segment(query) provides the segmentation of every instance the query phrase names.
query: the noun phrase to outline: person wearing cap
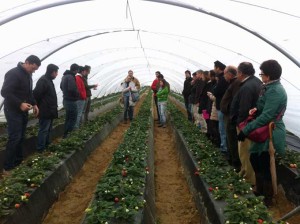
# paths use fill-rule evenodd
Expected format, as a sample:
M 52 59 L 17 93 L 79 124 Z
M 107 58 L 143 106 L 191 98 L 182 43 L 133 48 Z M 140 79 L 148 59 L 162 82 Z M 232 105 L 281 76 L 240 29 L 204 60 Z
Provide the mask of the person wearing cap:
M 63 103 L 66 115 L 65 117 L 65 121 L 64 132 L 63 138 L 66 138 L 70 132 L 74 129 L 76 123 L 78 111 L 77 108 L 77 101 L 79 98 L 79 92 L 76 83 L 75 75 L 77 74 L 79 70 L 79 66 L 75 63 L 70 66 L 70 70 L 66 70 L 63 74 L 62 81 L 61 79 L 60 87 L 63 93 Z
M 87 122 L 88 120 L 88 116 L 90 111 L 91 101 L 91 95 L 92 97 L 91 89 L 97 89 L 98 85 L 99 84 L 95 84 L 89 85 L 88 82 L 88 75 L 89 75 L 91 70 L 91 66 L 87 65 L 84 66 L 84 67 L 86 71 L 83 75 L 84 75 L 83 78 L 85 79 L 83 79 L 86 91 L 86 98 L 87 96 L 85 107 L 84 109 L 82 118 L 83 122 Z
M 227 154 L 227 149 L 226 134 L 224 120 L 224 116 L 221 110 L 220 109 L 220 103 L 222 98 L 225 93 L 225 92 L 229 85 L 229 83 L 225 80 L 224 75 L 224 69 L 227 67 L 223 63 L 219 61 L 215 61 L 214 64 L 214 70 L 216 74 L 217 80 L 217 84 L 213 92 L 213 94 L 216 98 L 216 107 L 218 115 L 219 128 L 220 138 L 221 139 L 220 150 L 223 153 Z
M 232 102 L 233 98 L 238 91 L 240 87 L 240 80 L 237 79 L 237 69 L 234 65 L 230 65 L 225 68 L 224 72 L 224 76 L 225 80 L 229 83 L 229 86 L 226 91 L 220 103 L 220 109 L 224 116 L 225 127 L 228 147 L 228 152 L 229 156 L 228 160 L 230 165 L 232 165 L 235 169 L 239 171 L 241 165 L 238 152 L 238 143 L 237 136 L 236 127 L 230 120 L 230 106 Z
M 85 107 L 86 101 L 86 90 L 84 82 L 84 77 L 86 73 L 86 69 L 82 66 L 79 66 L 79 72 L 75 75 L 76 83 L 79 93 L 79 98 L 77 101 L 77 117 L 76 121 L 75 126 L 74 128 L 78 129 L 80 125 L 83 112 Z
M 32 88 L 33 84 L 32 78 L 32 74 L 40 67 L 41 63 L 40 59 L 36 55 L 31 55 L 25 59 L 25 63 L 19 62 L 17 67 L 13 68 L 6 73 L 4 79 L 3 85 L 1 90 L 1 94 L 4 99 L 4 112 L 7 123 L 8 139 L 6 146 L 5 155 L 3 175 L 8 174 L 10 170 L 17 166 L 22 162 L 23 158 L 23 152 L 22 145 L 25 134 L 27 124 L 28 120 L 28 112 L 32 109 L 35 116 L 38 116 L 39 110 L 33 95 Z
M 43 152 L 50 143 L 49 135 L 50 135 L 52 129 L 53 119 L 58 118 L 57 100 L 57 96 L 55 88 L 53 81 L 57 76 L 59 67 L 53 64 L 48 64 L 45 75 L 41 76 L 37 82 L 34 91 L 33 89 L 33 94 L 37 102 L 40 111 L 39 114 L 39 128 L 38 135 L 37 152 Z

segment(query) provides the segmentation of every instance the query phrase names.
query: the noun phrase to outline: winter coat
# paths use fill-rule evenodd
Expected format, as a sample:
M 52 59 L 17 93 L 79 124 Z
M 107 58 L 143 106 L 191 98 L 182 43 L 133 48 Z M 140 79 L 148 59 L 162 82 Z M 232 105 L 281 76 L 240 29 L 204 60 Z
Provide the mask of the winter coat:
M 44 74 L 37 82 L 35 88 L 33 91 L 33 94 L 37 102 L 37 103 L 39 110 L 39 118 L 46 119 L 51 119 L 58 118 L 58 111 L 57 106 L 58 108 L 57 101 L 57 96 L 56 92 L 55 87 L 52 80 L 51 74 Z
M 273 142 L 276 153 L 283 154 L 285 150 L 286 144 L 286 131 L 284 123 L 282 119 L 283 114 L 285 109 L 287 105 L 287 96 L 286 92 L 284 88 L 278 80 L 267 84 L 263 86 L 262 92 L 258 99 L 257 106 L 256 119 L 248 124 L 243 130 L 243 131 L 246 136 L 253 130 L 259 127 L 261 127 L 273 121 L 275 122 L 275 128 L 273 132 Z M 262 143 L 252 142 L 250 149 L 250 153 L 260 153 L 264 151 L 268 151 L 269 147 L 269 139 Z M 277 116 L 281 113 L 282 114 L 277 121 Z
M 158 102 L 166 102 L 168 98 L 169 90 L 167 86 L 163 87 L 165 88 L 160 88 L 158 92 L 157 91 L 157 96 Z
M 216 109 L 219 110 L 220 110 L 220 103 L 222 98 L 225 93 L 226 89 L 228 88 L 229 84 L 225 79 L 224 77 L 224 73 L 220 73 L 219 75 L 218 73 L 218 81 L 216 87 L 213 92 L 213 94 L 216 98 Z
M 262 83 L 258 78 L 254 76 L 251 76 L 245 80 L 241 83 L 240 88 L 236 95 L 235 95 L 231 104 L 230 113 L 230 117 L 233 124 L 238 124 L 245 120 L 248 116 L 249 114 L 249 110 L 255 107 L 258 99 L 262 84 Z
M 79 100 L 86 100 L 86 91 L 83 78 L 81 74 L 77 74 L 75 77 L 76 81 L 76 83 L 79 93 Z
M 194 84 L 192 84 L 191 93 L 189 97 L 189 103 L 194 104 L 198 104 L 200 99 L 200 96 L 202 92 L 203 88 L 205 84 L 203 80 L 201 79 L 196 79 L 194 82 Z
M 191 78 L 193 77 L 187 77 L 184 82 L 184 86 L 183 89 L 182 94 L 185 99 L 189 99 L 188 98 L 191 93 L 192 86 L 191 83 L 193 79 Z
M 156 94 L 158 90 L 158 86 L 159 82 L 157 78 L 152 82 L 151 88 L 153 92 L 153 96 L 156 96 Z
M 230 114 L 230 106 L 232 101 L 234 97 L 238 91 L 240 87 L 241 82 L 236 78 L 235 78 L 231 80 L 230 79 L 230 84 L 222 98 L 221 102 L 220 103 L 220 109 L 223 114 L 228 115 Z
M 3 85 L 1 91 L 1 95 L 3 96 L 4 100 L 4 108 L 16 112 L 23 113 L 21 109 L 20 110 L 20 105 L 25 102 L 30 104 L 32 105 L 36 105 L 36 102 L 33 95 L 32 88 L 33 88 L 32 75 L 27 73 L 25 69 L 22 66 L 23 63 L 19 62 L 17 66 L 17 67 L 14 68 L 8 71 L 5 75 Z
M 126 82 L 121 83 L 122 90 L 123 96 L 130 96 L 130 92 L 136 92 L 138 91 L 136 87 L 134 82 L 132 81 L 128 82 L 130 83 Z M 131 91 L 130 89 L 131 87 Z
M 96 85 L 88 85 L 88 78 L 89 77 L 85 76 L 84 75 L 83 80 L 86 92 L 86 97 L 90 97 L 92 94 L 91 93 L 91 89 L 96 87 Z
M 77 101 L 79 98 L 79 92 L 76 83 L 75 74 L 72 72 L 68 70 L 66 70 L 63 74 L 62 81 L 61 79 L 60 87 L 63 93 L 63 99 L 73 101 Z

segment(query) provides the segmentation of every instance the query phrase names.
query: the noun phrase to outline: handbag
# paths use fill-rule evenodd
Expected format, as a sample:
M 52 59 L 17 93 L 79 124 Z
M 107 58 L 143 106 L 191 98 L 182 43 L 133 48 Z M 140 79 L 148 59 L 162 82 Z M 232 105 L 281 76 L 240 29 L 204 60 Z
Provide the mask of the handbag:
M 257 142 L 264 142 L 268 139 L 270 138 L 269 127 L 269 123 L 265 125 L 256 129 L 249 133 L 250 134 L 246 137 L 252 141 Z M 249 115 L 245 120 L 238 124 L 238 127 L 240 131 L 244 131 L 243 130 L 247 124 L 256 119 L 255 118 L 253 115 Z M 285 110 L 285 108 L 284 107 L 278 115 L 277 114 L 276 120 L 279 120 L 282 116 Z M 274 127 L 275 129 L 275 126 Z
M 270 137 L 269 134 L 269 128 L 268 124 L 265 125 L 256 129 L 249 133 L 250 134 L 246 137 L 252 141 L 257 142 L 265 142 Z M 238 127 L 240 131 L 244 131 L 243 130 L 247 124 L 256 119 L 253 116 L 249 115 L 244 121 L 238 124 Z
M 137 92 L 131 92 L 132 101 L 135 102 L 137 102 L 139 99 L 139 93 Z

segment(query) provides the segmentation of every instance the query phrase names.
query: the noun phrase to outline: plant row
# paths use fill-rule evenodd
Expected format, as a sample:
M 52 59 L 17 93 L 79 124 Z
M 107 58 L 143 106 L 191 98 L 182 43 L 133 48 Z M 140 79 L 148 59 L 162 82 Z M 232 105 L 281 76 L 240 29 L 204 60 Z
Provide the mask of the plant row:
M 86 210 L 86 215 L 84 223 L 101 223 L 105 224 L 112 223 L 139 223 L 142 221 L 137 219 L 137 215 L 141 213 L 146 202 L 144 195 L 147 176 L 151 172 L 147 160 L 151 149 L 149 147 L 149 136 L 152 133 L 150 129 L 151 125 L 150 121 L 151 109 L 150 111 L 151 98 L 151 94 L 148 94 L 139 111 L 138 115 L 131 123 L 129 128 L 124 135 L 124 141 L 119 145 L 105 174 L 101 179 L 96 188 L 94 199 L 90 205 Z
M 242 178 L 237 174 L 233 168 L 229 166 L 227 161 L 217 148 L 206 137 L 206 136 L 200 133 L 196 126 L 192 125 L 176 107 L 169 104 L 168 109 L 172 117 L 173 125 L 182 135 L 186 143 L 188 149 L 197 168 L 194 170 L 194 175 L 203 180 L 206 184 L 212 201 L 225 201 L 223 209 L 226 223 L 274 223 L 267 209 L 263 203 L 263 197 L 256 197 L 252 192 L 251 186 Z
M 41 154 L 35 154 L 26 159 L 23 163 L 13 170 L 10 176 L 7 177 L 0 182 L 0 215 L 1 219 L 10 214 L 14 213 L 15 209 L 19 209 L 25 204 L 29 202 L 31 196 L 40 186 L 54 170 L 56 170 L 71 153 L 83 149 L 84 144 L 96 133 L 99 132 L 104 125 L 113 121 L 114 121 L 118 115 L 119 117 L 122 109 L 118 106 L 113 109 L 97 117 L 86 125 L 83 125 L 80 130 L 72 132 L 67 139 L 62 139 L 59 143 L 51 144 L 46 152 Z

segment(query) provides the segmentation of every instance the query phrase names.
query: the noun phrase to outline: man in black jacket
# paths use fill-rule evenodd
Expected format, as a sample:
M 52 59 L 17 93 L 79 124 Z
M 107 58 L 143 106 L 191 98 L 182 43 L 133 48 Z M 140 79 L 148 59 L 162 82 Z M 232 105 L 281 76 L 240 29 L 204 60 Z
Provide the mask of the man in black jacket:
M 25 63 L 19 62 L 16 67 L 8 71 L 5 75 L 4 82 L 1 90 L 1 94 L 4 98 L 4 111 L 7 122 L 8 137 L 8 141 L 6 146 L 4 168 L 3 174 L 12 169 L 21 163 L 23 159 L 22 144 L 25 134 L 27 124 L 28 120 L 28 111 L 32 109 L 35 116 L 38 116 L 39 112 L 36 102 L 33 96 L 32 89 L 32 74 L 38 69 L 41 64 L 40 60 L 36 55 L 31 55 L 25 59 Z
M 188 120 L 192 121 L 193 117 L 192 119 L 191 106 L 190 104 L 189 106 L 189 96 L 191 93 L 192 86 L 191 84 L 192 80 L 193 80 L 191 76 L 191 72 L 188 70 L 185 71 L 185 76 L 186 78 L 184 82 L 184 87 L 182 93 L 182 94 L 184 98 L 185 105 L 187 112 L 188 116 Z
M 79 92 L 76 84 L 75 75 L 78 73 L 79 69 L 79 65 L 78 65 L 74 63 L 70 66 L 70 70 L 66 70 L 63 74 L 62 81 L 61 79 L 60 87 L 63 93 L 63 103 L 65 110 L 66 114 L 65 121 L 64 133 L 63 138 L 66 138 L 70 132 L 74 129 L 76 123 L 78 111 L 77 108 L 77 101 L 79 98 Z
M 59 67 L 53 64 L 49 64 L 47 67 L 46 74 L 39 79 L 33 92 L 35 98 L 40 111 L 39 116 L 39 127 L 38 138 L 37 151 L 42 152 L 50 143 L 49 135 L 52 129 L 53 118 L 54 119 L 58 117 L 57 102 L 57 97 L 55 87 L 52 80 L 56 78 L 58 74 Z

